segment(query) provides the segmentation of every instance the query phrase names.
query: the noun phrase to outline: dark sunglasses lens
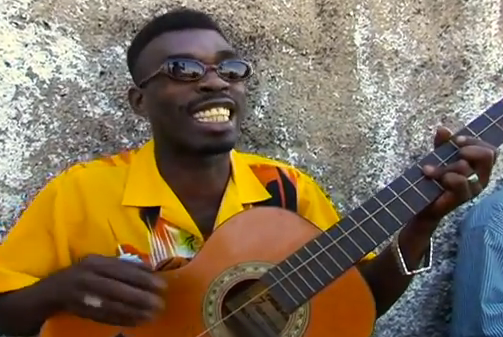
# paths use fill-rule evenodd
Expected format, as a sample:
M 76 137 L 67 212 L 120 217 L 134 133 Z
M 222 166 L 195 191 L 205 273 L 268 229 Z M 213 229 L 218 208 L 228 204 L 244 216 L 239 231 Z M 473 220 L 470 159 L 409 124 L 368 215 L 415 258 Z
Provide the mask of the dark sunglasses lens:
M 218 71 L 221 76 L 230 81 L 238 81 L 243 80 L 247 78 L 251 75 L 252 70 L 251 66 L 247 63 L 243 61 L 237 60 L 230 60 L 222 62 L 219 66 Z
M 178 80 L 187 81 L 191 81 L 196 80 L 200 78 L 204 75 L 204 66 L 196 61 L 194 60 L 177 59 L 167 60 L 167 68 L 170 76 Z

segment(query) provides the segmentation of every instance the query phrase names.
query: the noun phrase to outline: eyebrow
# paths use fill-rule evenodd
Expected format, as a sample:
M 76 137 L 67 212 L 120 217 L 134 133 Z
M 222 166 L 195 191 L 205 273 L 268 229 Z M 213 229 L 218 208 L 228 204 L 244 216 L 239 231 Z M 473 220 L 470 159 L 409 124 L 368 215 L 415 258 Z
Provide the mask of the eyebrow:
M 236 51 L 232 50 L 221 50 L 217 52 L 216 53 L 216 60 L 220 60 L 239 57 Z M 200 59 L 193 54 L 189 53 L 180 53 L 178 54 L 173 54 L 169 55 L 166 57 L 167 59 L 174 58 L 183 58 Z

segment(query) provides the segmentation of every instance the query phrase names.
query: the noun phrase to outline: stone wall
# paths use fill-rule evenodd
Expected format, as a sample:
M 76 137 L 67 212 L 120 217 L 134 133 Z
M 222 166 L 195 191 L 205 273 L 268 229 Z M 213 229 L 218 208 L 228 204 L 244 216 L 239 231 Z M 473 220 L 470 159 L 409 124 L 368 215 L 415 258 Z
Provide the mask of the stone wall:
M 172 1 L 146 0 L 133 1 L 71 0 L 0 0 L 0 222 L 6 224 L 14 222 L 25 204 L 47 180 L 68 164 L 103 153 L 137 145 L 149 136 L 146 124 L 132 115 L 127 105 L 125 91 L 129 83 L 125 62 L 125 50 L 132 35 L 146 19 L 178 3 L 206 9 L 215 14 L 240 48 L 255 63 L 258 74 L 251 84 L 250 117 L 243 131 L 241 148 L 290 161 L 314 175 L 344 211 L 358 204 L 430 148 L 434 127 L 443 122 L 455 130 L 501 96 L 503 64 L 501 4 L 498 0 L 386 0 L 250 0 Z M 455 251 L 456 220 L 464 214 L 462 209 L 439 230 L 435 238 L 437 255 L 434 271 L 416 279 L 410 289 L 388 314 L 378 322 L 376 336 L 444 336 L 449 309 L 449 287 Z M 503 171 L 498 167 L 491 190 Z

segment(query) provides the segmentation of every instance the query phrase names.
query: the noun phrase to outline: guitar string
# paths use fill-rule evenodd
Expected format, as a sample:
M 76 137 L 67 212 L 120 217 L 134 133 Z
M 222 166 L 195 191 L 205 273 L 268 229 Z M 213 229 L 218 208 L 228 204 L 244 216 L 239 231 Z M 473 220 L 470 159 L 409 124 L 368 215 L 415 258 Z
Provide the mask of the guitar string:
M 223 323 L 242 309 L 264 294 L 272 288 L 286 279 L 293 273 L 298 271 L 301 268 L 331 247 L 336 244 L 354 230 L 360 227 L 367 220 L 372 218 L 374 214 L 386 208 L 388 204 L 396 200 L 404 193 L 414 186 L 410 185 L 410 186 L 370 215 L 358 224 L 347 231 L 336 240 L 334 240 L 329 244 L 297 267 L 286 274 L 282 273 L 284 276 L 260 292 L 227 315 L 199 334 L 194 337 L 201 337 L 219 325 Z M 477 134 L 470 130 L 474 137 L 479 138 L 486 131 L 490 128 L 495 125 L 499 127 L 503 132 L 503 128 L 496 123 L 503 118 L 503 113 L 501 116 L 494 120 L 484 112 L 480 117 L 484 115 L 492 122 L 485 128 Z M 459 152 L 459 150 L 453 153 L 438 165 L 444 164 Z M 414 184 L 418 183 L 426 177 L 423 174 Z

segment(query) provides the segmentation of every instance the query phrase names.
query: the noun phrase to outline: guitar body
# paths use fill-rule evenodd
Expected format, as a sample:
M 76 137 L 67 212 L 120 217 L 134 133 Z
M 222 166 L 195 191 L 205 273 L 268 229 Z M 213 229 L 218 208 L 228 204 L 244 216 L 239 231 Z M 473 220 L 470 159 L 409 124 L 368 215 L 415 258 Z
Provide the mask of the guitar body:
M 45 337 L 114 337 L 121 333 L 126 337 L 208 337 L 231 336 L 223 323 L 218 325 L 213 329 L 207 330 L 226 315 L 222 311 L 224 297 L 228 296 L 250 280 L 256 280 L 270 267 L 286 258 L 297 249 L 321 233 L 319 229 L 296 214 L 282 209 L 269 207 L 259 207 L 241 213 L 230 219 L 215 232 L 194 259 L 184 266 L 177 269 L 159 272 L 167 279 L 168 288 L 165 294 L 167 308 L 153 321 L 140 327 L 123 329 L 111 326 L 107 326 L 64 314 L 58 315 L 47 321 L 40 336 Z M 372 333 L 376 317 L 373 297 L 365 281 L 354 266 L 290 315 L 281 335 L 283 337 L 324 337 L 328 336 L 349 337 L 369 337 Z M 235 337 L 240 337 L 240 333 L 234 333 Z

